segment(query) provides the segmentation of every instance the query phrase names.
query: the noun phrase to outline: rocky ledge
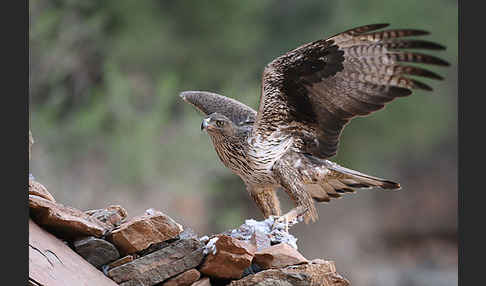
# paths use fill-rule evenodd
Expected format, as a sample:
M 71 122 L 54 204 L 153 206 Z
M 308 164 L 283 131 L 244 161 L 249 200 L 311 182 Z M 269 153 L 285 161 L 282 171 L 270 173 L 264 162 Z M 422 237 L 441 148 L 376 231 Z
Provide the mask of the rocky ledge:
M 320 259 L 309 260 L 299 253 L 295 237 L 284 230 L 284 226 L 272 227 L 275 219 L 271 218 L 261 221 L 250 219 L 239 227 L 219 234 L 199 236 L 188 227 L 184 227 L 162 212 L 150 209 L 143 214 L 129 219 L 126 210 L 119 205 L 109 206 L 104 209 L 83 211 L 57 203 L 46 188 L 31 178 L 29 182 L 29 199 L 30 217 L 42 228 L 66 243 L 69 247 L 104 274 L 119 285 L 209 286 L 216 285 L 248 286 L 253 285 L 325 285 L 330 286 L 349 285 L 348 281 L 337 273 L 334 262 Z

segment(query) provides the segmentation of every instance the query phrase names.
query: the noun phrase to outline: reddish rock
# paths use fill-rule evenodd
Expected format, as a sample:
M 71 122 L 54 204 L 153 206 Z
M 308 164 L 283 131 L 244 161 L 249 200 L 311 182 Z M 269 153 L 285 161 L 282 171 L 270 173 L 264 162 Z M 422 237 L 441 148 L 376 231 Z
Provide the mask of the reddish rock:
M 250 266 L 254 254 L 256 250 L 255 246 L 248 242 L 244 241 L 225 235 L 220 235 L 214 246 L 216 248 L 215 253 L 210 253 L 206 258 L 204 263 L 200 269 L 200 272 L 208 276 L 224 279 L 238 279 L 242 277 L 244 270 Z
M 165 282 L 160 285 L 164 286 L 190 286 L 191 284 L 199 279 L 201 275 L 200 272 L 195 269 L 191 269 L 189 270 L 169 279 Z
M 129 262 L 133 261 L 134 259 L 133 255 L 127 255 L 108 264 L 108 268 L 111 269 Z
M 83 211 L 62 205 L 34 195 L 29 195 L 29 210 L 31 218 L 38 224 L 59 237 L 67 239 L 71 239 L 89 236 L 101 237 L 101 236 L 105 235 L 110 228 L 109 226 L 87 215 Z
M 190 285 L 193 286 L 211 286 L 210 279 L 207 277 L 205 277 L 197 281 Z
M 174 221 L 173 219 L 161 212 L 155 211 L 151 213 L 136 217 L 120 225 L 118 229 L 113 230 L 109 237 L 109 238 L 123 254 L 129 254 L 146 249 L 152 244 L 162 242 L 176 237 L 183 231 L 182 226 Z
M 29 195 L 35 195 L 43 198 L 55 203 L 56 202 L 54 198 L 47 190 L 43 185 L 38 182 L 33 180 L 29 180 Z
M 141 257 L 117 267 L 108 270 L 108 276 L 121 285 L 154 285 L 190 269 L 195 268 L 200 264 L 203 259 L 203 245 L 198 239 L 186 239 L 184 240 L 177 240 L 166 247 Z
M 233 281 L 228 285 L 233 286 L 273 286 L 277 285 L 288 286 L 319 286 L 323 285 L 328 286 L 346 286 L 350 285 L 348 281 L 336 272 L 332 272 L 328 264 L 313 264 L 309 263 L 306 264 L 276 269 L 270 269 L 262 271 L 252 275 L 249 275 L 239 280 Z
M 124 208 L 119 205 L 112 205 L 104 209 L 90 210 L 84 212 L 89 215 L 89 216 L 105 223 L 111 226 L 114 228 L 120 225 L 127 217 L 127 212 Z
M 255 253 L 254 258 L 254 262 L 263 269 L 276 268 L 280 268 L 292 265 L 296 265 L 306 263 L 309 261 L 299 253 L 296 249 L 285 243 L 280 243 L 264 249 Z

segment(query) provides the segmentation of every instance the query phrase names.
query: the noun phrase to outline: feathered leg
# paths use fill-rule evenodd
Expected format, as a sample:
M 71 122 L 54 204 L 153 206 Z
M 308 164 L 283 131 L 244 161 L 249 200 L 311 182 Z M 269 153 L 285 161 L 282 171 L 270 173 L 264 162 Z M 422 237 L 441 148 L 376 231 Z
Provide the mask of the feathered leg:
M 280 216 L 281 212 L 279 200 L 277 196 L 276 191 L 273 187 L 257 188 L 252 188 L 248 187 L 247 189 L 258 207 L 262 212 L 265 219 L 272 215 L 275 216 Z
M 278 179 L 280 184 L 290 197 L 296 207 L 280 218 L 279 220 L 287 222 L 302 216 L 307 224 L 310 220 L 315 221 L 319 218 L 316 210 L 312 196 L 304 189 L 304 182 L 299 172 L 293 165 L 293 160 L 294 154 L 290 153 L 281 157 L 275 164 L 273 168 L 274 173 Z

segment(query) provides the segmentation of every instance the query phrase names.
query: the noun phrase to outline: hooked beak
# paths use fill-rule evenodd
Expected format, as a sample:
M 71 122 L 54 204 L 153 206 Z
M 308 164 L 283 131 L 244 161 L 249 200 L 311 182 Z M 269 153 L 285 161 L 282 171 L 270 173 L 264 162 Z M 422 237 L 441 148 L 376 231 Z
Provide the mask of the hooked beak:
M 210 118 L 207 118 L 203 119 L 203 120 L 201 124 L 201 131 L 207 128 L 210 120 Z

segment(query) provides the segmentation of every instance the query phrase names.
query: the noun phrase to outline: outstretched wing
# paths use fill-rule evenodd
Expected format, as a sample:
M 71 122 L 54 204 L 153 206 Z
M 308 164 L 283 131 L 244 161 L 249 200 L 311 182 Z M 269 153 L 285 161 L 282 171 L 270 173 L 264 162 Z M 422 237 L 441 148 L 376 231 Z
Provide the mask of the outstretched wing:
M 236 100 L 214 93 L 202 91 L 183 91 L 180 95 L 183 100 L 191 104 L 206 115 L 217 112 L 227 117 L 234 123 L 238 125 L 249 124 L 254 124 L 256 117 L 256 111 L 244 104 Z
M 284 132 L 293 136 L 296 148 L 320 158 L 329 158 L 337 153 L 339 137 L 343 128 L 353 117 L 366 115 L 383 108 L 385 104 L 396 98 L 411 95 L 411 89 L 433 90 L 429 86 L 406 76 L 411 75 L 438 79 L 442 79 L 439 75 L 419 67 L 403 65 L 402 63 L 409 62 L 446 66 L 448 63 L 436 57 L 419 53 L 405 51 L 401 49 L 416 49 L 443 50 L 443 46 L 429 41 L 406 39 L 402 37 L 424 35 L 429 33 L 420 30 L 404 29 L 375 31 L 389 24 L 375 24 L 355 28 L 325 39 L 306 44 L 279 57 L 268 64 L 263 73 L 262 94 L 256 122 L 253 129 L 253 136 L 269 136 L 275 132 Z

